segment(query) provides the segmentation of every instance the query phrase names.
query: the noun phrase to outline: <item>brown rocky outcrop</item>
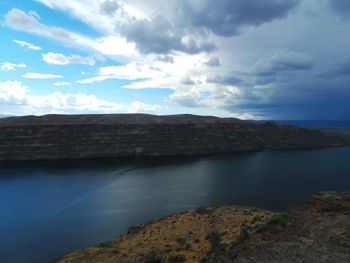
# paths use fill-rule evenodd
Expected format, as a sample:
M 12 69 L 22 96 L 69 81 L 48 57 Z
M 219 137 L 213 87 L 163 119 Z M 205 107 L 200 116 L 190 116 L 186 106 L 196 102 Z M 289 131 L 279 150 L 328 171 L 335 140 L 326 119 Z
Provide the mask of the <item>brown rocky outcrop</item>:
M 149 263 L 184 262 L 227 262 L 240 263 L 303 262 L 314 263 L 327 262 L 348 263 L 350 258 L 350 193 L 325 192 L 316 195 L 302 207 L 291 209 L 283 213 L 270 212 L 262 209 L 230 206 L 200 208 L 172 215 L 144 225 L 140 225 L 130 228 L 127 234 L 93 247 L 85 249 L 67 255 L 57 262 L 64 263 L 97 262 L 105 263 L 110 262 L 130 263 L 143 262 Z

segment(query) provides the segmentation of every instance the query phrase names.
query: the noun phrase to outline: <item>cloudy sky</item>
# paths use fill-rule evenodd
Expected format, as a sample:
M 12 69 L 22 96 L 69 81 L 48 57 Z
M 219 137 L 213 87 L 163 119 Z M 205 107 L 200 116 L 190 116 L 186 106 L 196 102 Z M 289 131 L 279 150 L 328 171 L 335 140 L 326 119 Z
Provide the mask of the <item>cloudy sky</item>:
M 56 113 L 105 113 L 138 112 L 160 114 L 192 113 L 206 115 L 229 116 L 247 119 L 350 119 L 350 0 L 123 0 L 0 0 L 1 31 L 0 36 L 0 114 L 22 115 Z

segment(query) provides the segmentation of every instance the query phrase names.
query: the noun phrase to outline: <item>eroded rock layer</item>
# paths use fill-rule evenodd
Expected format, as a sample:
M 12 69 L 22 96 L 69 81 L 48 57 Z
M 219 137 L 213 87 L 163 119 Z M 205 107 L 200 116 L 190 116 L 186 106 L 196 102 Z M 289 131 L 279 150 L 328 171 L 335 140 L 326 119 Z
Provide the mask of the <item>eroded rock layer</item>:
M 321 131 L 286 125 L 278 125 L 270 122 L 262 123 L 247 122 L 231 118 L 222 118 L 187 115 L 161 116 L 138 114 L 120 114 L 118 115 L 55 115 L 15 117 L 0 119 L 0 161 L 9 160 L 27 160 L 68 159 L 131 156 L 156 156 L 189 155 L 232 152 L 255 151 L 265 149 L 298 149 L 335 146 L 341 146 L 343 142 L 335 137 L 325 135 Z

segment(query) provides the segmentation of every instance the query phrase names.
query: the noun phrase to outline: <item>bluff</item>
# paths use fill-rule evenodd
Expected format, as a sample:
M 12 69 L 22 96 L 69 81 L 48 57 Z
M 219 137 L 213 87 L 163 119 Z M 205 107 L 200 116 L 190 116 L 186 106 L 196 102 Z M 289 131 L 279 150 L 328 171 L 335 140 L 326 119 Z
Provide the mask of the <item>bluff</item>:
M 100 262 L 138 263 L 173 263 L 178 262 L 199 263 L 216 263 L 220 262 L 245 263 L 263 263 L 282 262 L 286 263 L 303 262 L 314 263 L 327 262 L 348 263 L 350 256 L 350 193 L 323 192 L 316 195 L 304 205 L 281 213 L 267 211 L 263 209 L 233 206 L 215 207 L 204 207 L 179 213 L 142 225 L 137 225 L 130 228 L 128 233 L 107 242 L 66 255 L 57 262 L 61 263 Z
M 39 160 L 72 159 L 110 157 L 190 155 L 253 151 L 268 149 L 299 149 L 336 146 L 342 145 L 343 141 L 336 137 L 325 134 L 317 130 L 309 129 L 288 125 L 276 124 L 272 122 L 249 122 L 231 118 L 224 118 L 188 115 L 159 116 L 142 114 L 110 114 L 106 115 L 56 115 L 34 116 L 12 117 L 0 119 L 0 161 L 15 160 Z

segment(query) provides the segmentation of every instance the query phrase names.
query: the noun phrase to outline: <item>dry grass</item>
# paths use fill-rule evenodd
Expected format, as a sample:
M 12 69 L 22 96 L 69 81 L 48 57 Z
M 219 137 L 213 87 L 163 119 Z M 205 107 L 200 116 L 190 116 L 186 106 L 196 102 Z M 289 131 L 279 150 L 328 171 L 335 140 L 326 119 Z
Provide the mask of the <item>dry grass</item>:
M 274 213 L 259 209 L 239 207 L 222 207 L 218 208 L 208 207 L 175 214 L 146 225 L 132 227 L 127 235 L 122 236 L 99 246 L 88 248 L 65 256 L 60 262 L 147 262 L 151 263 L 160 262 L 199 262 L 205 258 L 217 246 L 223 246 L 238 242 L 241 237 L 241 232 L 242 228 L 253 226 L 266 223 L 274 214 Z

